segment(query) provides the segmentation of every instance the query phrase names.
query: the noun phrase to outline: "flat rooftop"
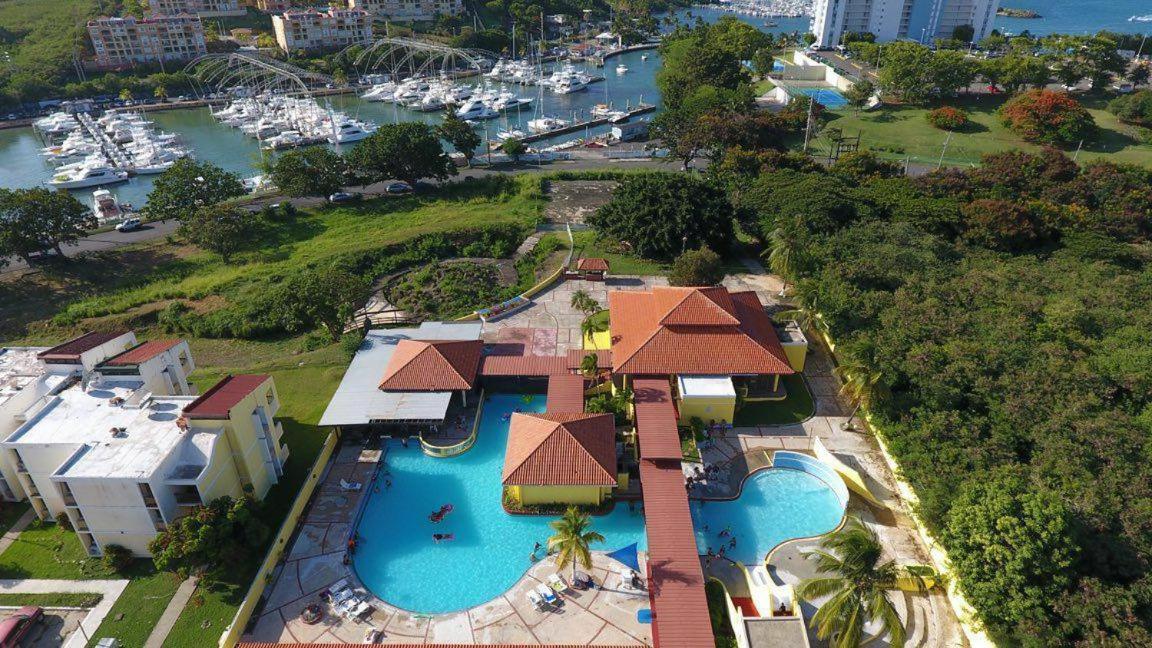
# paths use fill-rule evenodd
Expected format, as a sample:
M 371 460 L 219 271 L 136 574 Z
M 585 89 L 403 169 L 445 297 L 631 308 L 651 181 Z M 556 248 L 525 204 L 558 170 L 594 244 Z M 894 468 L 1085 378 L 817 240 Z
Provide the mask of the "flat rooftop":
M 45 347 L 8 347 L 0 349 L 0 405 L 2 405 L 14 395 L 21 391 L 45 372 L 44 366 L 38 359 L 38 354 L 46 349 Z
M 47 396 L 43 407 L 8 438 L 7 443 L 18 444 L 92 446 L 72 457 L 55 474 L 73 477 L 139 477 L 153 474 L 187 435 L 176 424 L 182 409 L 193 397 L 171 396 L 146 398 L 137 406 L 115 403 L 112 399 L 122 399 L 127 403 L 143 395 L 136 392 L 143 385 L 138 381 L 113 381 L 105 380 L 84 390 L 77 384 L 54 396 Z
M 797 617 L 778 617 L 780 618 L 746 619 L 745 624 L 749 639 L 749 643 L 752 648 L 775 648 L 781 646 L 801 648 L 809 646 L 804 620 Z
M 683 375 L 678 378 L 680 392 L 683 397 L 735 397 L 736 393 L 730 376 L 712 375 Z

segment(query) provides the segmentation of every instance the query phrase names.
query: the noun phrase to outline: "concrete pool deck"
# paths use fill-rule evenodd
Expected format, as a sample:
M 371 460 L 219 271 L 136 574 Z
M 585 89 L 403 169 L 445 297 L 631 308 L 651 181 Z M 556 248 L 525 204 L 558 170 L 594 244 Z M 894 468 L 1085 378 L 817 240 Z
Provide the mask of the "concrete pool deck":
M 505 594 L 478 606 L 457 612 L 430 615 L 410 613 L 371 596 L 372 612 L 363 621 L 351 621 L 331 614 L 319 594 L 341 579 L 358 582 L 350 567 L 343 564 L 347 538 L 363 492 L 343 492 L 339 485 L 341 479 L 367 482 L 376 464 L 361 460 L 360 447 L 343 447 L 330 463 L 282 565 L 276 569 L 252 631 L 244 636 L 244 642 L 303 643 L 361 643 L 370 627 L 384 631 L 380 644 L 499 644 L 652 645 L 651 625 L 637 622 L 637 611 L 649 607 L 648 593 L 620 590 L 619 564 L 600 551 L 593 554 L 593 569 L 587 570 L 598 586 L 588 591 L 569 590 L 561 595 L 565 603 L 556 611 L 539 612 L 527 601 L 527 592 L 542 583 L 557 569 L 550 558 L 536 563 Z M 299 619 L 304 607 L 320 602 L 326 613 L 322 622 L 310 626 Z M 570 581 L 571 568 L 562 571 L 563 580 Z

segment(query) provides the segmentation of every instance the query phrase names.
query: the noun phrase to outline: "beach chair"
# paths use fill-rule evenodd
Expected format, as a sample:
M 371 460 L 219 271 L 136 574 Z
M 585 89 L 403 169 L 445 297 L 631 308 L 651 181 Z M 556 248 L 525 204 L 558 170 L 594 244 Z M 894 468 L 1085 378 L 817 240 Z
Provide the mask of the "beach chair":
M 348 481 L 342 478 L 341 477 L 340 482 L 341 490 L 345 491 L 349 491 L 353 492 L 361 490 L 363 486 L 362 483 L 354 481 Z
M 547 608 L 547 605 L 542 597 L 535 592 L 530 590 L 526 593 L 527 598 L 536 610 L 543 611 Z
M 556 592 L 563 592 L 569 589 L 568 585 L 558 573 L 553 573 L 548 579 L 548 584 L 550 588 Z
M 550 605 L 559 605 L 560 601 L 560 597 L 545 584 L 540 584 L 535 588 L 535 592 L 542 597 L 545 602 Z

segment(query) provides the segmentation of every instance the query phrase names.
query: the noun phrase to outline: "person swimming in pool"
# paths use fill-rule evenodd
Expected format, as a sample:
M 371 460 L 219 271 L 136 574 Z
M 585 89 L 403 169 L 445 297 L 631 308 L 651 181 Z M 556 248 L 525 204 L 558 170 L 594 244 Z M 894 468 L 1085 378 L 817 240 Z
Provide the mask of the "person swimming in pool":
M 445 534 L 437 533 L 432 536 L 435 543 L 439 544 L 442 541 L 450 541 L 454 539 L 454 534 L 449 533 Z

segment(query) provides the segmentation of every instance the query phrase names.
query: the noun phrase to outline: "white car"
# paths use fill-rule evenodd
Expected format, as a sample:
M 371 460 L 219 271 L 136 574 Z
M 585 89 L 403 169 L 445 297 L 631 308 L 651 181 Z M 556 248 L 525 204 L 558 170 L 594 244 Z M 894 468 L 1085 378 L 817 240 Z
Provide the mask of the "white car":
M 128 218 L 116 225 L 115 229 L 120 232 L 129 232 L 142 228 L 142 222 L 140 218 L 131 217 L 133 218 Z

